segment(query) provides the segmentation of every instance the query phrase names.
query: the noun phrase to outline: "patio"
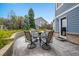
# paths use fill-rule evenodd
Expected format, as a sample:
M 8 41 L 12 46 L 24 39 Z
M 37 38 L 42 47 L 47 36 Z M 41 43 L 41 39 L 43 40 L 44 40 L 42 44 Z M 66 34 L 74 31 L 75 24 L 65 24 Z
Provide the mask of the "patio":
M 67 41 L 63 41 L 57 40 L 54 36 L 53 39 L 53 43 L 50 43 L 51 47 L 51 49 L 49 50 L 45 50 L 40 47 L 39 42 L 40 41 L 36 42 L 37 46 L 37 47 L 33 49 L 29 49 L 27 48 L 28 42 L 25 42 L 25 36 L 23 36 L 19 38 L 15 41 L 13 48 L 13 54 L 11 55 L 16 56 L 79 56 L 79 45 L 76 45 L 71 43 Z

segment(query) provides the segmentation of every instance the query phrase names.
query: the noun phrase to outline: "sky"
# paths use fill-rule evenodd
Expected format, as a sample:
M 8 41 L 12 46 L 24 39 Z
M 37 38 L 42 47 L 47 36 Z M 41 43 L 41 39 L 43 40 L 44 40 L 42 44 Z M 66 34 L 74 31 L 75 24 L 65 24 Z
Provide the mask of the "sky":
M 55 16 L 55 4 L 51 3 L 0 3 L 0 17 L 5 17 L 6 19 L 11 10 L 13 10 L 17 16 L 22 16 L 27 15 L 30 8 L 32 8 L 34 10 L 35 18 L 35 19 L 41 17 L 42 17 L 47 21 L 48 21 L 49 24 L 52 20 L 53 22 L 53 20 Z

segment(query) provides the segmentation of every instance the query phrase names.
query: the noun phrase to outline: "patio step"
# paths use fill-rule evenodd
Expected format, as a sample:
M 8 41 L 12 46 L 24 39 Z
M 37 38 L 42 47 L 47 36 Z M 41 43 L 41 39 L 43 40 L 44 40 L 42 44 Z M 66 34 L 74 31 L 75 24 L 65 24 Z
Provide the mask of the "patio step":
M 66 39 L 61 37 L 57 37 L 57 40 L 64 41 L 68 41 Z

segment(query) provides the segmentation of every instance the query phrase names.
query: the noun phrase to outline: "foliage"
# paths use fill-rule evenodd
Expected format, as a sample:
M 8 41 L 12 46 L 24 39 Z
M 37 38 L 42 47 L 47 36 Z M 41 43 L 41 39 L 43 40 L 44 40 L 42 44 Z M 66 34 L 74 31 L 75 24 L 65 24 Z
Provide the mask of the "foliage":
M 12 30 L 23 29 L 27 29 L 27 30 L 31 28 L 34 28 L 35 30 L 35 22 L 34 17 L 34 13 L 32 8 L 30 8 L 28 12 L 28 16 L 25 15 L 24 17 L 20 16 L 16 16 L 15 12 L 14 12 L 12 9 L 8 15 L 8 18 L 5 20 L 4 18 L 0 18 L 0 25 L 4 25 L 7 29 L 11 30 L 14 29 Z
M 12 10 L 11 10 L 10 14 L 9 12 L 8 18 L 5 24 L 8 29 L 23 29 L 24 25 L 24 17 L 20 16 L 16 16 L 15 12 Z
M 16 30 L 0 30 L 0 38 L 5 38 L 10 37 L 12 33 L 16 32 Z M 8 34 L 8 35 L 7 36 L 7 34 Z
M 34 16 L 34 12 L 32 8 L 30 8 L 28 13 L 29 19 L 30 27 L 35 29 L 35 23 Z
M 0 25 L 3 25 L 4 23 L 5 18 L 4 20 L 4 18 L 0 18 Z
M 45 29 L 52 30 L 53 29 L 52 24 L 45 24 L 41 26 L 40 29 Z
M 8 39 L 10 40 L 4 40 L 2 37 L 0 40 L 0 49 L 3 47 L 7 44 L 11 42 L 13 40 Z
M 16 22 L 17 26 L 18 24 L 17 28 L 19 29 L 23 29 L 24 27 L 24 17 L 20 16 L 16 17 L 18 18 Z
M 13 40 L 9 39 L 6 40 L 6 38 L 8 38 L 14 33 L 18 31 L 22 31 L 20 30 L 0 30 L 0 49 Z
M 24 29 L 28 30 L 29 29 L 30 29 L 29 17 L 26 15 L 25 16 L 24 25 Z

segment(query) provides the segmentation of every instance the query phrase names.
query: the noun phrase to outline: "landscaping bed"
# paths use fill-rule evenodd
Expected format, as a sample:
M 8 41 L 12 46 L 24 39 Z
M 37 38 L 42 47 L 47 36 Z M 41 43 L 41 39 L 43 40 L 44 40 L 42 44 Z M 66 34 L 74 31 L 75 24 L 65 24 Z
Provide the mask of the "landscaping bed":
M 23 30 L 0 30 L 0 49 L 4 47 L 6 45 L 12 41 L 12 39 L 10 38 L 13 33 L 18 32 Z

